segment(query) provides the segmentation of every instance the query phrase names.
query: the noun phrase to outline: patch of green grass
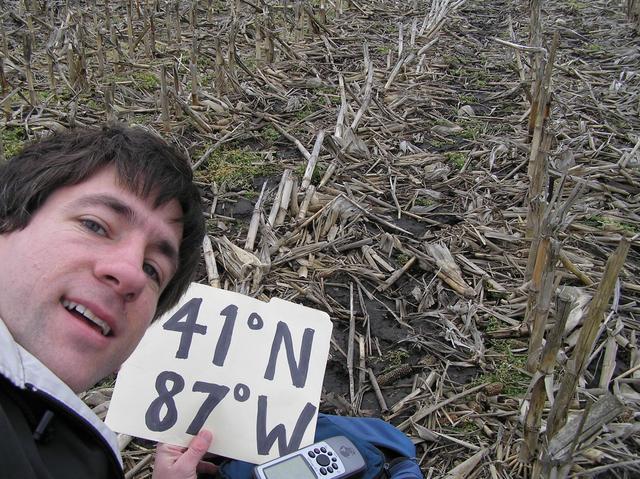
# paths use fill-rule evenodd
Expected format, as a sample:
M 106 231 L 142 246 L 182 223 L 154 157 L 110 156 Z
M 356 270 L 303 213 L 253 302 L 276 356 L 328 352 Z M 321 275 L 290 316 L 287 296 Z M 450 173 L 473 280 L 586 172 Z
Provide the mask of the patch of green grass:
M 208 86 L 214 85 L 215 81 L 215 77 L 214 72 L 212 69 L 207 69 L 204 73 L 200 74 L 200 78 L 199 82 L 204 86 L 210 87 Z
M 137 86 L 145 90 L 152 91 L 159 87 L 159 81 L 155 74 L 148 72 L 138 71 L 133 74 L 132 77 L 135 82 Z
M 603 230 L 621 230 L 627 232 L 631 234 L 635 234 L 639 232 L 637 228 L 633 225 L 629 223 L 617 221 L 610 218 L 599 215 L 593 215 L 584 219 L 584 224 Z
M 302 108 L 296 111 L 295 110 L 294 116 L 297 120 L 301 121 L 319 109 L 318 106 L 313 103 L 308 103 L 310 104 L 307 104 Z
M 146 125 L 153 122 L 153 116 L 149 114 L 135 113 L 137 114 L 127 115 L 127 121 L 132 125 Z
M 50 90 L 42 90 L 36 92 L 36 95 L 40 104 L 47 102 L 52 95 Z
M 493 353 L 493 371 L 482 376 L 476 381 L 479 383 L 501 383 L 503 386 L 503 394 L 510 396 L 522 396 L 526 391 L 530 382 L 530 377 L 521 370 L 525 369 L 527 358 L 525 354 L 516 354 L 513 352 L 514 346 L 513 340 L 501 339 L 494 339 L 489 341 L 488 353 Z
M 433 200 L 429 198 L 420 197 L 415 199 L 414 204 L 417 206 L 424 206 L 426 207 L 431 206 L 435 204 L 434 200 Z
M 253 177 L 272 174 L 276 172 L 278 168 L 274 165 L 267 164 L 263 163 L 260 155 L 252 151 L 237 149 L 222 149 L 214 152 L 208 159 L 205 168 L 200 170 L 196 174 L 196 178 L 202 181 L 209 182 L 226 183 L 230 189 L 252 189 L 253 181 Z
M 470 126 L 466 128 L 465 128 L 461 134 L 462 137 L 468 140 L 476 140 L 480 134 L 480 130 L 475 126 Z
M 208 56 L 206 55 L 198 54 L 200 55 L 197 55 L 196 63 L 199 72 L 204 72 L 202 71 L 210 70 L 211 68 L 212 63 Z
M 458 169 L 462 169 L 466 161 L 466 154 L 459 152 L 445 152 L 445 158 Z
M 450 68 L 459 68 L 461 63 L 459 58 L 457 56 L 453 55 L 444 55 L 442 58 L 443 62 L 449 65 Z
M 255 57 L 248 56 L 250 57 L 248 57 L 240 59 L 247 69 L 251 71 L 255 71 L 256 69 L 256 61 Z
M 479 431 L 478 425 L 470 419 L 464 418 L 458 422 L 454 429 L 459 432 L 467 434 L 473 434 Z
M 434 148 L 437 149 L 442 149 L 453 143 L 453 140 L 445 139 L 438 139 L 432 138 L 428 140 L 430 145 Z
M 8 127 L 1 130 L 1 138 L 4 149 L 5 158 L 8 159 L 16 155 L 22 148 L 27 138 L 26 137 L 24 129 L 19 127 Z
M 316 163 L 311 179 L 311 184 L 317 186 L 320 182 L 326 171 L 327 167 L 321 163 Z M 296 173 L 300 178 L 304 177 L 304 174 L 306 170 L 306 164 L 301 163 L 294 169 L 294 173 Z
M 331 106 L 340 106 L 342 101 L 340 95 L 328 95 L 324 98 L 327 98 Z
M 60 101 L 63 102 L 68 102 L 74 98 L 75 94 L 70 91 L 67 87 L 59 87 L 57 92 L 54 92 L 55 97 Z
M 588 5 L 584 2 L 583 2 L 576 0 L 568 0 L 568 7 L 571 13 L 578 13 L 585 9 Z
M 601 229 L 602 228 L 604 223 L 602 217 L 598 215 L 594 215 L 587 217 L 582 221 L 588 226 L 589 226 Z
M 339 97 L 339 93 L 337 93 L 337 87 L 329 85 L 324 85 L 318 88 L 319 92 L 327 94 L 338 94 Z
M 259 192 L 255 190 L 245 190 L 243 193 L 243 195 L 246 199 L 251 200 L 256 198 L 259 196 Z
M 103 108 L 103 105 L 98 103 L 95 99 L 90 99 L 85 102 L 86 107 L 89 109 L 93 111 L 100 110 Z
M 280 134 L 271 124 L 261 130 L 261 136 L 264 141 L 269 144 L 272 144 L 280 138 Z
M 477 101 L 476 97 L 475 96 L 471 94 L 464 93 L 459 96 L 459 98 L 460 102 L 465 104 L 476 103 Z
M 487 323 L 485 330 L 488 332 L 492 332 L 496 331 L 501 328 L 500 327 L 500 323 L 498 319 L 494 316 L 490 316 Z
M 481 135 L 483 131 L 483 124 L 477 120 L 473 118 L 461 118 L 459 120 L 464 129 L 460 134 L 461 137 L 468 140 L 477 140 Z
M 401 266 L 405 264 L 410 260 L 411 256 L 405 253 L 401 253 L 396 256 L 397 263 Z
M 481 88 L 486 87 L 490 79 L 489 74 L 484 70 L 477 68 L 469 68 L 461 65 L 456 68 L 453 72 L 454 75 L 460 77 L 474 87 Z
M 586 51 L 590 53 L 594 53 L 595 54 L 603 52 L 604 48 L 601 45 L 593 43 L 591 43 L 586 46 Z
M 406 364 L 410 356 L 406 350 L 402 349 L 397 349 L 386 352 L 381 360 L 391 369 L 396 368 L 402 365 Z

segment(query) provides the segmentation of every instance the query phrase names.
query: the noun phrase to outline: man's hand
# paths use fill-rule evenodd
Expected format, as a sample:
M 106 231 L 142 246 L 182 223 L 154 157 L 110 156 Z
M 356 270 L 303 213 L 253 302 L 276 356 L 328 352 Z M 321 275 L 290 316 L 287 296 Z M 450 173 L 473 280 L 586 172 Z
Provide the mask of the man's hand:
M 207 451 L 212 441 L 212 433 L 203 429 L 192 439 L 187 448 L 168 444 L 158 444 L 156 454 L 152 479 L 197 479 L 197 473 L 215 474 L 218 466 L 201 460 Z

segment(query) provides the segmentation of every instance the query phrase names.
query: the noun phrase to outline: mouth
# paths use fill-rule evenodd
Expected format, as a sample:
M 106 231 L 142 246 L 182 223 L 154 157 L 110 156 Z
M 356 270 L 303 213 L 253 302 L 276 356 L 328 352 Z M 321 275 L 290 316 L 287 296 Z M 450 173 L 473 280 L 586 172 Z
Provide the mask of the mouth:
M 77 317 L 83 319 L 91 326 L 99 331 L 105 337 L 112 335 L 111 327 L 106 322 L 102 320 L 86 306 L 63 298 L 62 304 L 66 309 Z

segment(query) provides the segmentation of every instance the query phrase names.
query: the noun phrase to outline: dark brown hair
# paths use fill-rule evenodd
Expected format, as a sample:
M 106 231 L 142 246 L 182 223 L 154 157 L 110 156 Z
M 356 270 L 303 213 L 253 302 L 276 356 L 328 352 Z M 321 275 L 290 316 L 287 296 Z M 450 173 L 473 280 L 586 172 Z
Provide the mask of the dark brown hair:
M 118 125 L 110 125 L 102 128 L 75 129 L 55 134 L 29 146 L 0 167 L 0 234 L 25 228 L 34 214 L 54 191 L 62 187 L 80 183 L 107 166 L 115 166 L 120 183 L 142 198 L 146 198 L 153 193 L 155 206 L 159 206 L 174 199 L 181 205 L 183 213 L 183 236 L 179 252 L 179 262 L 177 271 L 164 290 L 158 302 L 156 313 L 156 318 L 175 304 L 185 291 L 192 280 L 200 258 L 200 246 L 205 231 L 199 191 L 192 181 L 192 170 L 186 158 L 175 149 L 155 135 L 140 128 L 131 128 Z

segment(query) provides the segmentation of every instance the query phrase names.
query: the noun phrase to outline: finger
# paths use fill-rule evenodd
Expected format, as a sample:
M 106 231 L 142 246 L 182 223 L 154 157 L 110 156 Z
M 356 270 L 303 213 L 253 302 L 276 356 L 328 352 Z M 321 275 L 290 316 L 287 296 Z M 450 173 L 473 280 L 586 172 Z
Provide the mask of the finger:
M 218 466 L 209 462 L 203 461 L 201 461 L 198 465 L 196 470 L 198 474 L 216 475 L 218 470 Z
M 157 443 L 156 449 L 158 454 L 181 454 L 188 449 L 185 447 L 170 444 L 162 443 Z
M 200 461 L 207 451 L 212 441 L 213 436 L 211 432 L 203 429 L 190 442 L 187 449 L 176 462 L 176 467 L 183 471 L 194 471 L 198 465 Z

